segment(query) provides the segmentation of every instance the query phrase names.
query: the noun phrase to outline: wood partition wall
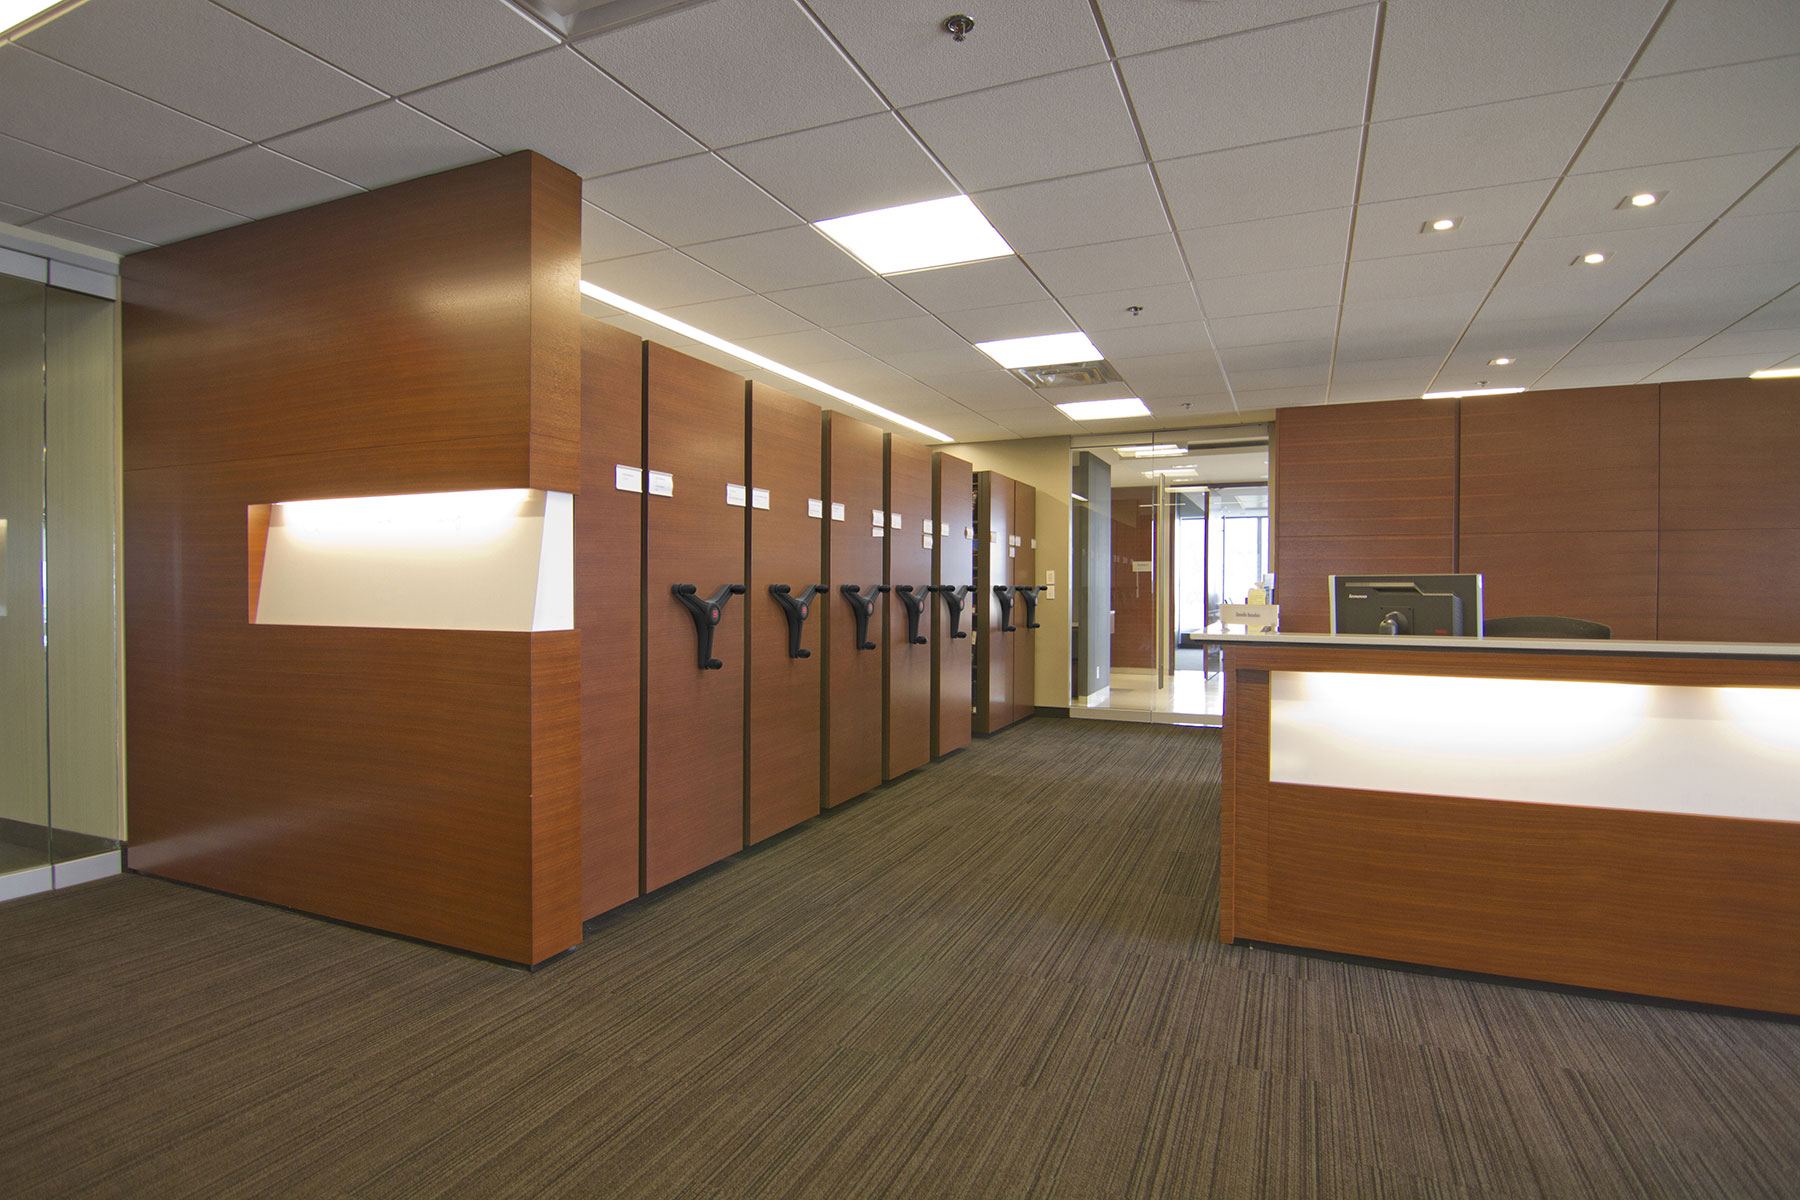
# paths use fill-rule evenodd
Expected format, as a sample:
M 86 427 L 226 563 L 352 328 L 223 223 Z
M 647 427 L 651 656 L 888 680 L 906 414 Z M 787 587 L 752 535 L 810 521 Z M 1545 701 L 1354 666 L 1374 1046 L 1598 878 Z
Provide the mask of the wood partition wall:
M 1012 723 L 1012 683 L 1016 622 L 1004 619 L 1011 606 L 1004 603 L 997 589 L 1006 588 L 1010 596 L 1011 573 L 1009 552 L 1013 530 L 1013 480 L 990 470 L 975 472 L 976 533 L 975 592 L 968 614 L 974 628 L 975 650 L 973 732 L 987 736 Z M 1007 623 L 1015 627 L 1013 634 L 1005 631 Z
M 644 379 L 644 430 L 646 493 L 644 500 L 643 891 L 649 892 L 732 854 L 744 846 L 745 596 L 720 589 L 745 587 L 745 382 L 740 376 L 654 343 L 647 343 Z M 695 616 L 674 592 L 689 585 L 717 611 L 706 666 Z M 668 478 L 667 494 L 660 494 L 659 476 Z
M 749 482 L 753 490 L 749 519 L 748 620 L 746 723 L 747 771 L 744 836 L 747 844 L 758 842 L 820 813 L 821 623 L 817 616 L 830 597 L 810 590 L 824 581 L 820 529 L 823 520 L 822 417 L 819 407 L 760 383 L 748 384 Z M 798 620 L 804 657 L 791 657 L 790 620 Z M 795 617 L 770 591 L 784 586 Z
M 936 603 L 932 590 L 932 559 L 937 538 L 933 521 L 933 454 L 924 446 L 889 435 L 885 437 L 887 534 L 885 538 L 885 574 L 891 590 L 885 597 L 887 630 L 883 643 L 885 722 L 883 779 L 893 779 L 928 763 L 931 757 L 931 681 L 933 650 L 930 619 Z
M 830 506 L 822 533 L 825 562 L 824 580 L 829 590 L 824 609 L 825 685 L 822 702 L 823 744 L 822 807 L 834 807 L 879 786 L 882 782 L 883 686 L 881 643 L 885 636 L 879 588 L 885 586 L 883 544 L 886 532 L 883 475 L 883 433 L 872 425 L 830 411 L 824 415 L 825 486 Z M 857 602 L 842 589 L 855 588 L 859 597 L 875 596 L 866 626 L 866 640 L 858 640 Z
M 582 920 L 579 634 L 265 625 L 248 620 L 249 507 L 278 501 L 492 488 L 579 489 L 579 179 L 536 155 L 518 154 L 127 256 L 123 263 L 124 535 L 131 868 L 519 962 L 538 962 L 580 941 Z
M 933 514 L 938 526 L 932 557 L 932 583 L 940 590 L 932 605 L 932 753 L 935 758 L 969 746 L 972 733 L 973 636 L 969 631 L 984 609 L 974 591 L 975 558 L 977 553 L 972 464 L 942 451 L 933 453 Z M 950 627 L 951 599 L 960 604 L 958 630 L 963 636 L 953 637 Z
M 1013 674 L 1009 690 L 1012 721 L 1016 722 L 1035 714 L 1035 666 L 1037 634 L 1033 617 L 1034 607 L 1021 598 L 1015 598 L 1015 616 L 1016 631 L 1012 665 Z M 1037 585 L 1038 579 L 1036 565 L 1036 488 L 1014 480 L 1013 514 L 1014 541 L 1009 560 L 1011 582 L 1015 589 Z
M 1709 380 L 1655 385 L 1554 391 L 1459 401 L 1405 401 L 1279 410 L 1271 475 L 1275 569 L 1284 630 L 1322 632 L 1328 624 L 1327 575 L 1348 572 L 1481 572 L 1487 616 L 1567 615 L 1605 622 L 1619 638 L 1770 641 L 1800 641 L 1800 636 L 1800 434 L 1800 381 Z
M 1110 667 L 1153 671 L 1156 666 L 1156 592 L 1154 570 L 1136 571 L 1134 563 L 1155 564 L 1156 489 L 1148 487 L 1112 488 L 1111 495 Z

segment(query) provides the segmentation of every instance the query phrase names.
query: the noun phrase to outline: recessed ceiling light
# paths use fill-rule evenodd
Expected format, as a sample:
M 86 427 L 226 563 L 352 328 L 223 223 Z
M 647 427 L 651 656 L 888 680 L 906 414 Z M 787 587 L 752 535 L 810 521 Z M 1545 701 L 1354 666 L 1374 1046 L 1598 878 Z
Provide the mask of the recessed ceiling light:
M 1575 265 L 1599 265 L 1607 261 L 1607 256 L 1604 252 L 1593 251 L 1584 254 L 1575 260 Z
M 0 0 L 0 38 L 28 32 L 23 28 L 42 15 L 46 20 L 34 24 L 43 24 L 79 6 L 86 0 Z
M 1077 332 L 980 342 L 974 345 L 1004 368 L 1010 369 L 1101 360 L 1102 355 L 1085 334 Z
M 1150 415 L 1148 408 L 1141 399 L 1134 397 L 1114 399 L 1057 403 L 1056 408 L 1072 419 L 1081 421 L 1118 419 Z
M 1498 366 L 1505 366 L 1512 365 L 1516 359 L 1508 356 L 1500 356 L 1489 360 L 1489 365 Z
M 623 296 L 584 280 L 579 284 L 582 294 L 721 351 L 752 365 L 757 366 L 893 423 L 912 430 L 934 440 L 949 442 L 954 440 L 947 434 L 801 372 Z
M 1525 392 L 1525 387 L 1500 387 L 1498 388 L 1482 388 L 1428 392 L 1424 393 L 1421 398 L 1426 400 L 1441 399 L 1450 399 L 1501 395 Z
M 1755 379 L 1771 379 L 1800 378 L 1800 367 L 1786 367 L 1760 370 L 1751 372 L 1748 378 Z
M 1658 204 L 1662 198 L 1662 193 L 1641 192 L 1631 195 L 1622 200 L 1618 207 L 1646 208 Z
M 1457 217 L 1441 217 L 1424 223 L 1420 232 L 1448 232 L 1457 228 L 1460 224 L 1461 218 Z
M 1143 471 L 1146 476 L 1157 476 L 1176 477 L 1196 474 L 1196 469 L 1192 467 L 1168 467 L 1166 468 L 1150 468 Z
M 814 222 L 815 227 L 877 274 L 889 275 L 998 258 L 1014 252 L 967 196 L 960 195 Z
M 1128 452 L 1135 458 L 1145 458 L 1166 457 L 1179 455 L 1185 452 L 1184 447 L 1174 444 L 1155 444 L 1147 446 L 1128 448 Z

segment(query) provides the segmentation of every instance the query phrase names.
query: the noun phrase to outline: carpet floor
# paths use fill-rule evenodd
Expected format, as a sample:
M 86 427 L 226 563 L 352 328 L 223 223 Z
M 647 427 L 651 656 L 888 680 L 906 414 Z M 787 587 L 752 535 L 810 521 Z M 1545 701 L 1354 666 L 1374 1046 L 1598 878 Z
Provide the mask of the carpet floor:
M 536 974 L 134 875 L 0 906 L 0 1190 L 8 1196 L 1124 1197 L 1792 1197 L 1800 1193 L 1800 1023 L 1347 962 L 1216 942 L 1217 735 L 1194 729 L 1037 719 L 591 925 L 584 946 Z

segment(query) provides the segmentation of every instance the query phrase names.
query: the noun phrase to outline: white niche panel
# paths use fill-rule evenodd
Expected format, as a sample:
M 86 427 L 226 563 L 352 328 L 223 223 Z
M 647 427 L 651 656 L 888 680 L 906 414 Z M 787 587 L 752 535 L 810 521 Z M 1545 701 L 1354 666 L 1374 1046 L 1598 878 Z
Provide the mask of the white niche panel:
M 261 624 L 506 631 L 564 630 L 573 628 L 573 507 L 570 493 L 529 489 L 502 489 L 279 502 L 250 508 L 251 620 Z M 260 576 L 257 571 L 259 534 L 263 529 Z

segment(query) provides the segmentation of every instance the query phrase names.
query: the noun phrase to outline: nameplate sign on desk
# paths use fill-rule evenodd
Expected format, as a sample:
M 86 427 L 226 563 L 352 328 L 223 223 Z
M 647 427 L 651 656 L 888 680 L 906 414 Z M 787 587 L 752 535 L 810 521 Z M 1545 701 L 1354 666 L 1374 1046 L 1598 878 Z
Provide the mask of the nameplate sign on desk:
M 1245 627 L 1246 632 L 1272 633 L 1278 630 L 1279 618 L 1279 605 L 1241 605 L 1225 604 L 1220 607 L 1219 620 L 1222 625 Z

